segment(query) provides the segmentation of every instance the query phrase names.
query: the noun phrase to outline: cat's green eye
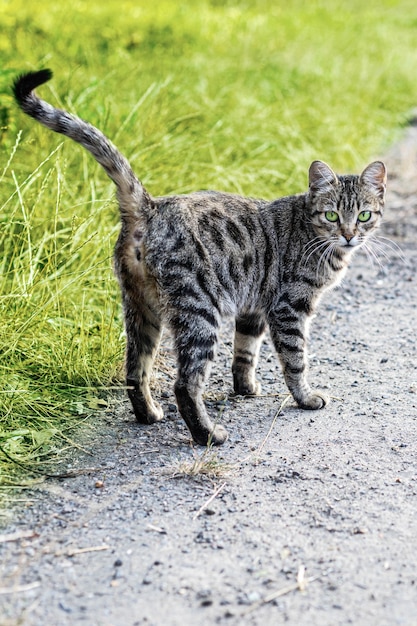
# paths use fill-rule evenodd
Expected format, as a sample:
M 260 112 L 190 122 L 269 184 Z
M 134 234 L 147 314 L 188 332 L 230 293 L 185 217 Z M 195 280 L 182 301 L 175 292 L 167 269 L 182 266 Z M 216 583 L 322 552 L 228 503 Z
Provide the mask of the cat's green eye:
M 362 211 L 358 216 L 358 220 L 361 222 L 368 222 L 371 216 L 371 212 L 369 211 Z
M 339 217 L 337 212 L 333 211 L 327 211 L 325 214 L 326 219 L 330 222 L 334 222 L 338 221 Z

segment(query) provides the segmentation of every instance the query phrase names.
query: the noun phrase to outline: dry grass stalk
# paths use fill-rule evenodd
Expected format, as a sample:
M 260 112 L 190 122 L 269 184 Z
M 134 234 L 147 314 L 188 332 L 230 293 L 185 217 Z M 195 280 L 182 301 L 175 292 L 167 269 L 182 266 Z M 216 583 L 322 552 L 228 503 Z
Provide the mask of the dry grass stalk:
M 318 578 L 314 577 L 305 578 L 305 568 L 302 564 L 298 570 L 296 582 L 286 586 L 269 594 L 262 599 L 250 605 L 246 611 L 241 615 L 243 616 L 259 608 L 259 607 L 274 601 L 275 600 L 294 591 L 304 592 L 309 584 Z
M 35 538 L 39 536 L 35 531 L 30 530 L 28 531 L 20 531 L 13 533 L 0 535 L 0 543 L 19 541 L 20 539 Z
M 200 508 L 195 514 L 193 517 L 193 520 L 197 519 L 199 516 L 211 503 L 223 489 L 226 485 L 228 483 L 224 482 L 220 486 L 216 488 L 214 492 L 210 497 Z
M 16 593 L 21 593 L 33 590 L 41 586 L 41 582 L 34 582 L 29 584 L 21 585 L 17 585 L 10 587 L 0 587 L 0 595 L 4 595 Z

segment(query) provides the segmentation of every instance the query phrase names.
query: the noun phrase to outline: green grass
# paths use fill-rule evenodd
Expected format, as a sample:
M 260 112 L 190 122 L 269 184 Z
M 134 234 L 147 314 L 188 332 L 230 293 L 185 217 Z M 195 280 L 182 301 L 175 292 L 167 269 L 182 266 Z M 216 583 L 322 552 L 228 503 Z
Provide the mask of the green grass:
M 53 81 L 42 88 L 42 96 L 98 125 L 125 153 L 151 194 L 180 193 L 200 188 L 214 188 L 269 198 L 305 190 L 309 162 L 320 157 L 339 171 L 357 171 L 382 152 L 397 135 L 417 101 L 416 65 L 417 9 L 414 0 L 288 1 L 284 2 L 200 0 L 172 2 L 74 0 L 72 4 L 47 0 L 41 3 L 2 0 L 1 7 L 0 134 L 2 159 L 0 163 L 0 316 L 0 486 L 4 489 L 25 481 L 25 471 L 10 459 L 39 468 L 53 462 L 76 435 L 80 423 L 97 405 L 98 391 L 120 379 L 124 342 L 118 289 L 111 270 L 112 249 L 117 235 L 118 219 L 112 183 L 83 149 L 37 125 L 15 109 L 9 86 L 16 73 L 49 66 L 55 73 Z

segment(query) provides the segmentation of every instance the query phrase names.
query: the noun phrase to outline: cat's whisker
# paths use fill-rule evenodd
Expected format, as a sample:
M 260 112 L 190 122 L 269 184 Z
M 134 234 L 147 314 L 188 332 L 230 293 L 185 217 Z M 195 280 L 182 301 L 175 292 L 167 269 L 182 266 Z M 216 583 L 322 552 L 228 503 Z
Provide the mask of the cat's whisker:
M 323 244 L 326 240 L 321 236 L 317 236 L 307 242 L 307 243 L 304 247 L 304 253 L 308 252 L 311 248 L 312 247 L 316 246 L 317 244 L 323 242 Z
M 369 245 L 369 242 L 365 242 L 362 247 L 363 249 L 366 253 L 369 260 L 371 261 L 372 265 L 375 265 L 375 262 L 379 267 L 381 269 L 385 268 L 379 257 L 376 253 L 374 249 Z
M 303 254 L 301 258 L 301 263 L 304 260 L 303 266 L 306 267 L 310 259 L 314 254 L 324 247 L 328 245 L 328 241 L 323 239 L 322 237 L 317 237 L 309 242 L 305 247 Z M 303 258 L 308 255 L 305 260 Z
M 372 266 L 372 267 L 379 266 L 382 270 L 382 266 L 380 261 L 373 251 L 372 252 L 366 244 L 364 244 L 363 249 L 368 259 Z
M 390 256 L 385 249 L 381 247 L 375 242 L 369 242 L 369 247 L 374 251 L 376 255 L 378 255 L 382 256 L 385 261 L 389 261 L 390 260 Z
M 365 243 L 364 243 L 361 248 L 365 253 L 367 258 L 373 267 L 375 265 L 375 261 L 377 261 L 379 264 L 379 261 L 375 256 L 369 249 L 368 245 Z
M 326 249 L 327 245 L 327 242 L 325 242 L 313 250 L 309 255 L 304 264 L 304 268 L 305 267 L 307 266 L 309 262 L 311 257 L 317 252 L 318 252 L 324 248 Z M 319 261 L 321 257 L 323 253 L 323 252 L 322 252 L 319 257 Z
M 404 254 L 400 246 L 394 241 L 384 236 L 380 235 L 376 235 L 370 240 L 372 243 L 377 241 L 378 245 L 383 246 L 394 253 L 398 254 L 399 257 L 402 262 L 406 262 Z
M 331 260 L 334 250 L 336 246 L 336 242 L 330 241 L 326 241 L 325 243 L 327 244 L 321 255 L 320 255 L 316 271 L 316 275 L 318 279 L 320 275 L 321 266 L 324 265 Z
M 371 249 L 374 254 L 374 256 L 378 258 L 379 263 L 382 268 L 383 265 L 381 260 L 379 257 L 383 257 L 386 262 L 390 261 L 392 258 L 392 253 L 399 255 L 400 259 L 405 263 L 405 259 L 399 246 L 392 246 L 388 244 L 394 243 L 388 239 L 384 241 L 381 241 L 381 238 L 375 237 L 367 241 L 367 246 Z
M 326 245 L 326 242 L 322 242 L 309 247 L 309 249 L 304 252 L 302 256 L 301 261 L 303 261 L 305 256 L 307 255 L 306 259 L 305 257 L 304 265 L 308 264 L 309 261 L 312 256 Z
M 324 249 L 320 255 L 318 261 L 316 269 L 316 277 L 318 278 L 320 274 L 320 268 L 323 261 L 327 257 L 329 250 L 329 243 Z
M 370 238 L 366 240 L 366 244 L 374 248 L 380 249 L 383 250 L 388 247 L 385 242 L 380 241 L 375 237 L 370 237 Z

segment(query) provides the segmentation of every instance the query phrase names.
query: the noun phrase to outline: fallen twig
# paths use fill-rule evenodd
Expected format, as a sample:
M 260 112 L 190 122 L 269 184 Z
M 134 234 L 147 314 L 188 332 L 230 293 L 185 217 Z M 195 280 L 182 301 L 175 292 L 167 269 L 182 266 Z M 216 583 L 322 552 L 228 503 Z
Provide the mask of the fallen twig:
M 39 582 L 34 582 L 24 585 L 18 585 L 11 587 L 0 587 L 0 595 L 3 595 L 16 593 L 20 593 L 32 590 L 37 588 L 40 587 L 41 583 Z
M 102 551 L 110 549 L 110 546 L 103 544 L 105 545 L 86 547 L 87 548 L 82 548 L 70 550 L 63 552 L 59 552 L 54 555 L 56 556 L 65 556 L 72 557 L 77 555 L 86 553 Z
M 316 580 L 318 577 L 313 577 L 305 578 L 305 570 L 304 566 L 300 566 L 297 576 L 297 581 L 280 589 L 270 593 L 262 599 L 252 604 L 243 612 L 242 616 L 243 616 L 255 610 L 260 607 L 273 601 L 276 599 L 294 591 L 305 591 L 308 584 Z
M 197 519 L 199 516 L 209 505 L 217 496 L 227 484 L 228 483 L 224 482 L 217 488 L 216 489 L 209 499 L 205 502 L 195 514 L 193 517 L 193 520 Z
M 162 528 L 151 524 L 147 524 L 146 529 L 150 531 L 156 532 L 160 534 L 167 534 L 166 530 Z
M 248 462 L 251 458 L 256 457 L 260 454 L 263 448 L 268 440 L 275 425 L 277 419 L 286 405 L 291 399 L 291 395 L 287 394 L 283 401 L 280 404 L 278 408 L 275 413 L 270 426 L 266 435 L 257 449 L 249 454 L 248 456 L 244 458 L 243 462 Z
M 110 546 L 104 545 L 100 545 L 102 546 L 95 546 L 84 548 L 77 549 L 70 551 L 67 552 L 67 555 L 71 557 L 76 555 L 85 553 L 102 551 L 110 549 Z
M 265 437 L 258 448 L 256 452 L 259 455 L 265 445 L 275 425 L 276 421 L 278 417 L 281 413 L 283 409 L 290 400 L 292 395 L 288 394 L 281 403 L 279 407 L 275 413 L 269 429 Z
M 34 538 L 40 536 L 34 531 L 31 530 L 27 531 L 20 531 L 13 533 L 0 535 L 0 543 L 10 542 L 17 541 L 21 539 L 30 538 Z
M 93 452 L 90 451 L 86 449 L 79 444 L 74 441 L 63 433 L 59 431 L 59 436 L 72 446 L 89 455 L 89 456 L 93 456 Z

